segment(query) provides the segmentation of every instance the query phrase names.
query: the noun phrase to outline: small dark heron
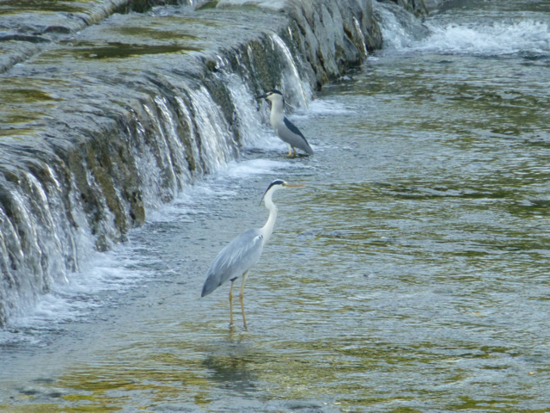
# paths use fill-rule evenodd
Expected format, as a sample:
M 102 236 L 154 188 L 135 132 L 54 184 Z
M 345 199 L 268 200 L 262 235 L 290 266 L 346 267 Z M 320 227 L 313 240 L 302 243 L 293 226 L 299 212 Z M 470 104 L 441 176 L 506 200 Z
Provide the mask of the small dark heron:
M 300 149 L 309 155 L 313 155 L 313 150 L 300 130 L 284 116 L 284 99 L 282 94 L 280 91 L 273 89 L 267 93 L 257 97 L 257 99 L 264 98 L 271 102 L 270 122 L 278 137 L 288 145 L 289 152 L 287 156 L 296 156 L 296 148 Z

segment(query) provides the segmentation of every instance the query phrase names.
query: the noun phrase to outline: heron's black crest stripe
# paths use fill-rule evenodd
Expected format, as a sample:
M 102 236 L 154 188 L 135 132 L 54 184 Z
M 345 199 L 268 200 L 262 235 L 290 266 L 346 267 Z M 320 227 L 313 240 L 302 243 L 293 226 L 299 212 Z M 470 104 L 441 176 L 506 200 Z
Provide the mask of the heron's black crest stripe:
M 268 92 L 278 94 L 282 96 L 282 92 L 280 92 L 280 91 L 276 89 L 273 89 Z
M 265 196 L 265 195 L 273 186 L 278 185 L 284 185 L 285 182 L 282 180 L 274 180 L 268 187 L 264 193 L 264 194 L 262 198 L 262 201 Z
M 274 180 L 269 186 L 265 192 L 268 192 L 270 188 L 274 186 L 275 185 L 283 185 L 284 183 L 284 181 L 282 180 Z

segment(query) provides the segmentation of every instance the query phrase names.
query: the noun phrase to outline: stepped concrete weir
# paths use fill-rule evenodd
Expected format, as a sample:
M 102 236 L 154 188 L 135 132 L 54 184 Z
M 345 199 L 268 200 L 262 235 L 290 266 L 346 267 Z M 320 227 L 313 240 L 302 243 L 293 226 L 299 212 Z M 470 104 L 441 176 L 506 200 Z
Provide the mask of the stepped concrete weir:
M 55 283 L 64 283 L 86 260 L 91 251 L 102 251 L 123 240 L 130 229 L 144 223 L 148 210 L 173 199 L 185 187 L 236 158 L 249 132 L 241 101 L 254 108 L 253 96 L 275 87 L 282 90 L 291 104 L 299 106 L 311 98 L 311 90 L 343 75 L 350 67 L 361 64 L 368 52 L 381 46 L 382 40 L 370 0 L 330 0 L 246 1 L 228 0 L 157 5 L 153 1 L 101 0 L 89 2 L 44 2 L 42 10 L 21 1 L 7 1 L 0 4 L 0 245 L 0 325 L 36 302 L 37 297 L 49 291 Z

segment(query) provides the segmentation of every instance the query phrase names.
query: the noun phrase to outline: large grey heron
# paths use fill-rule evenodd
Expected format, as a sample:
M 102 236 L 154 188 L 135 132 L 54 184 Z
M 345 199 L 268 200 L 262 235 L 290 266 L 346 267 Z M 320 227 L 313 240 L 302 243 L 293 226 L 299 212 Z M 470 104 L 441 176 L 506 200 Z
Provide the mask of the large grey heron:
M 275 180 L 268 187 L 262 199 L 265 203 L 265 207 L 269 210 L 269 216 L 267 222 L 262 228 L 256 229 L 248 229 L 224 247 L 212 263 L 208 271 L 206 280 L 203 287 L 201 297 L 203 297 L 211 293 L 228 280 L 232 281 L 229 294 L 230 312 L 230 326 L 233 326 L 232 295 L 233 283 L 238 277 L 242 276 L 242 283 L 239 297 L 241 306 L 244 328 L 247 328 L 243 301 L 244 293 L 244 286 L 249 270 L 258 262 L 264 247 L 272 234 L 277 215 L 277 208 L 272 199 L 273 193 L 279 189 L 303 186 L 303 184 L 296 184 L 292 185 L 282 180 Z
M 296 148 L 301 149 L 309 155 L 313 155 L 313 150 L 300 130 L 284 116 L 284 99 L 282 93 L 275 89 L 274 89 L 263 95 L 257 97 L 257 99 L 264 98 L 271 102 L 271 106 L 270 121 L 273 128 L 280 139 L 287 143 L 289 151 L 288 156 L 292 155 L 296 156 Z

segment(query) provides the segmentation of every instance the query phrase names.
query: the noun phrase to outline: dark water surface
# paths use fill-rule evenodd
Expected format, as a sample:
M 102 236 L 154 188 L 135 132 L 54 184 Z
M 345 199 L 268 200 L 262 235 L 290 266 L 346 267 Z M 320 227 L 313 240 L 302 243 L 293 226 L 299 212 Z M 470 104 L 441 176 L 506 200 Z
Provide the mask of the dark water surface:
M 314 158 L 285 159 L 285 150 L 249 151 L 238 164 L 198 187 L 133 234 L 130 242 L 113 255 L 125 272 L 148 273 L 123 294 L 101 293 L 102 305 L 87 318 L 58 327 L 56 333 L 4 350 L 0 410 L 11 412 L 150 411 L 442 412 L 447 411 L 514 412 L 550 412 L 550 250 L 549 127 L 550 53 L 549 16 L 543 2 L 482 2 L 451 8 L 428 21 L 432 37 L 404 42 L 396 36 L 392 47 L 369 59 L 362 71 L 325 89 L 308 109 L 292 116 L 316 149 Z M 258 203 L 267 184 L 276 177 L 308 186 L 275 194 L 279 217 L 273 237 L 248 280 L 245 299 L 250 330 L 243 331 L 237 311 L 235 329 L 228 329 L 227 285 L 205 299 L 198 299 L 208 265 L 222 247 L 243 229 L 263 225 L 267 213 Z M 477 35 L 465 43 L 468 31 Z

